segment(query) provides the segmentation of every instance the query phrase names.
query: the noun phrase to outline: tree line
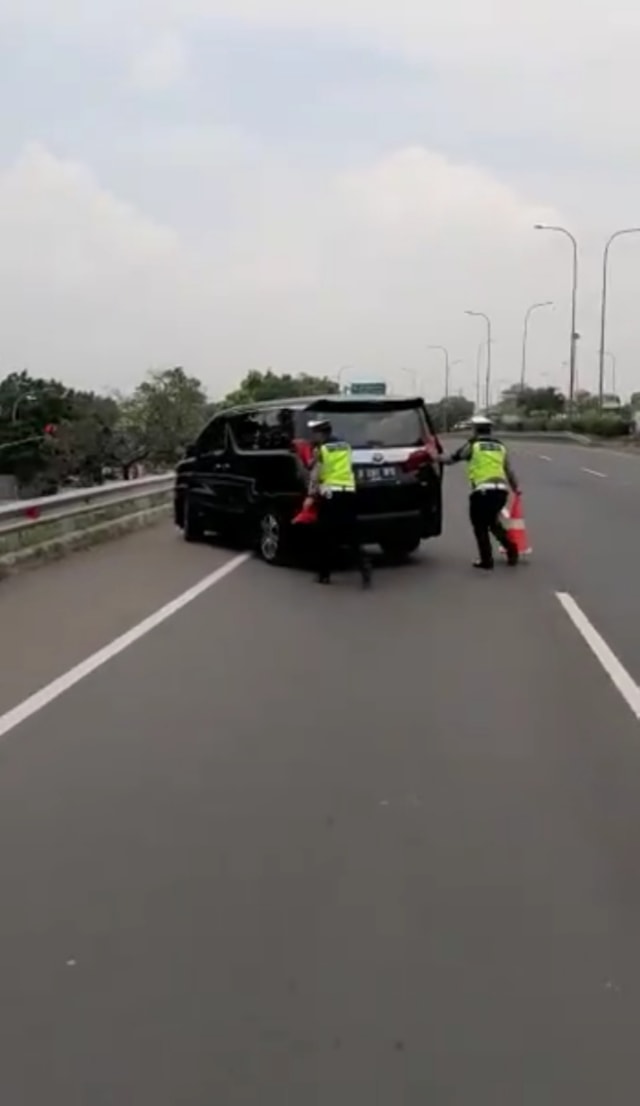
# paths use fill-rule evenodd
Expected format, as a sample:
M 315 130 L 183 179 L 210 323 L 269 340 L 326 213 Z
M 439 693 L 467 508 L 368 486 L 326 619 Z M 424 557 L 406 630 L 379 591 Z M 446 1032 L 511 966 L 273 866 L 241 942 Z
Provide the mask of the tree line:
M 74 484 L 98 484 L 108 479 L 128 479 L 143 466 L 145 471 L 160 471 L 172 467 L 216 410 L 225 407 L 287 397 L 338 393 L 339 387 L 335 380 L 306 374 L 279 374 L 273 371 L 250 371 L 235 390 L 215 402 L 209 397 L 203 383 L 180 367 L 150 372 L 130 394 L 102 394 L 70 388 L 58 380 L 33 377 L 26 372 L 12 373 L 0 381 L 0 476 L 13 477 L 20 494 L 46 494 Z M 629 432 L 633 411 L 640 408 L 640 394 L 632 397 L 630 405 L 622 406 L 616 397 L 606 397 L 605 411 L 599 410 L 597 398 L 586 391 L 578 392 L 570 412 L 566 397 L 556 388 L 523 388 L 516 384 L 506 389 L 492 409 L 497 423 L 525 430 L 572 429 L 595 435 L 620 436 Z M 474 414 L 474 403 L 460 394 L 429 405 L 437 430 L 443 431 L 464 423 Z
M 338 384 L 328 378 L 249 371 L 238 388 L 217 402 L 211 400 L 202 382 L 179 367 L 167 369 L 149 372 L 131 394 L 102 394 L 70 388 L 59 380 L 34 377 L 27 372 L 11 373 L 0 381 L 0 476 L 13 478 L 20 494 L 51 494 L 66 486 L 99 484 L 108 479 L 128 479 L 143 466 L 145 471 L 160 471 L 174 465 L 217 408 L 288 396 L 338 392 Z
M 555 431 L 570 430 L 592 436 L 612 438 L 627 436 L 634 427 L 633 418 L 634 412 L 640 408 L 640 393 L 633 393 L 628 404 L 623 404 L 618 396 L 612 394 L 604 395 L 602 406 L 598 396 L 585 389 L 577 391 L 572 404 L 559 388 L 553 387 L 532 388 L 514 384 L 502 392 L 500 399 L 493 409 L 497 422 L 506 427 L 531 431 Z

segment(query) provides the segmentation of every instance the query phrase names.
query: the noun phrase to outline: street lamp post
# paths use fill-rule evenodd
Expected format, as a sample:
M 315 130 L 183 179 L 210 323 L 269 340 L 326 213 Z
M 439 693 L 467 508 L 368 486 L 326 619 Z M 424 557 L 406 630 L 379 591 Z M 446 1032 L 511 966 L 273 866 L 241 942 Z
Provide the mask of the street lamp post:
M 444 364 L 445 368 L 444 377 L 444 401 L 443 424 L 445 432 L 448 428 L 448 411 L 450 383 L 450 370 L 451 366 L 449 352 L 446 347 L 439 345 L 430 345 L 428 349 L 442 352 L 444 356 Z
M 605 347 L 606 337 L 606 322 L 608 279 L 608 264 L 610 247 L 616 239 L 624 235 L 640 233 L 640 227 L 631 227 L 617 230 L 610 236 L 605 245 L 603 252 L 600 333 L 599 360 L 598 387 L 599 404 L 602 408 L 604 393 L 604 360 L 606 353 Z
M 482 341 L 478 347 L 476 361 L 476 386 L 475 390 L 476 404 L 476 410 L 479 411 L 481 403 L 481 364 L 483 352 L 486 345 L 486 341 Z
M 571 304 L 571 323 L 569 369 L 569 408 L 573 409 L 576 375 L 576 351 L 578 335 L 576 331 L 577 298 L 578 278 L 578 247 L 576 238 L 569 230 L 563 227 L 537 223 L 533 229 L 560 233 L 570 240 L 572 247 L 572 281 Z
M 612 352 L 604 350 L 604 356 L 610 358 L 611 364 L 611 392 L 613 396 L 616 396 L 616 366 L 617 368 L 616 356 Z
M 487 359 L 485 389 L 485 406 L 488 411 L 489 406 L 491 382 L 491 359 L 492 331 L 491 318 L 485 313 L 476 311 L 466 310 L 464 313 L 470 316 L 483 318 L 487 325 L 487 337 L 486 341 L 487 349 Z
M 520 386 L 523 391 L 526 381 L 527 355 L 528 332 L 530 316 L 537 310 L 542 308 L 554 306 L 552 301 L 544 301 L 546 302 L 535 303 L 530 306 L 525 313 L 523 329 L 522 352 L 521 373 Z

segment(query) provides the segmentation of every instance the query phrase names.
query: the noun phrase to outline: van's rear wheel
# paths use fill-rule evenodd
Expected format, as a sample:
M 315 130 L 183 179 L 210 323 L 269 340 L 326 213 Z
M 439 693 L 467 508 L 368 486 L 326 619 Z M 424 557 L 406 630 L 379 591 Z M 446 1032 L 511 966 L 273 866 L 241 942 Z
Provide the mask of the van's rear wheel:
M 394 561 L 400 562 L 405 560 L 412 556 L 418 549 L 421 543 L 421 535 L 407 535 L 390 538 L 381 543 L 383 553 L 387 559 Z

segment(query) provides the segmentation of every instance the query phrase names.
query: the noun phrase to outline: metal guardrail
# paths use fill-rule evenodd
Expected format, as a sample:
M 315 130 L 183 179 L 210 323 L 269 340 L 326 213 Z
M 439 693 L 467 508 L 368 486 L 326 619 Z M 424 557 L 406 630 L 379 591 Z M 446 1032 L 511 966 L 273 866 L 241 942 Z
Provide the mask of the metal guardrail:
M 24 500 L 17 500 L 0 505 L 0 532 L 9 531 L 86 512 L 111 503 L 123 503 L 147 496 L 151 493 L 170 491 L 175 478 L 173 473 L 148 476 L 128 481 L 119 481 L 93 487 L 79 488 L 53 495 Z
M 495 430 L 496 436 L 504 438 L 538 441 L 563 442 L 571 444 L 589 445 L 593 444 L 593 440 L 588 436 L 568 431 L 520 431 L 514 428 L 503 428 L 496 426 Z M 469 437 L 471 431 L 452 430 L 447 432 L 448 436 L 457 437 Z

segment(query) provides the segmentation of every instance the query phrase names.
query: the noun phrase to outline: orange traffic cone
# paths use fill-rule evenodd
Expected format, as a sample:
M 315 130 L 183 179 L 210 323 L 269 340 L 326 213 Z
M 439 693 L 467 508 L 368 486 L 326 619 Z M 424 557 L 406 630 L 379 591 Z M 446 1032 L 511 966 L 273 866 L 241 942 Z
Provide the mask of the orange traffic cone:
M 503 524 L 512 542 L 516 547 L 520 557 L 531 555 L 532 550 L 529 543 L 523 511 L 521 494 L 514 494 L 510 506 L 502 511 Z
M 291 521 L 295 524 L 307 524 L 317 522 L 317 512 L 316 505 L 312 497 L 305 498 L 305 500 L 301 510 Z

